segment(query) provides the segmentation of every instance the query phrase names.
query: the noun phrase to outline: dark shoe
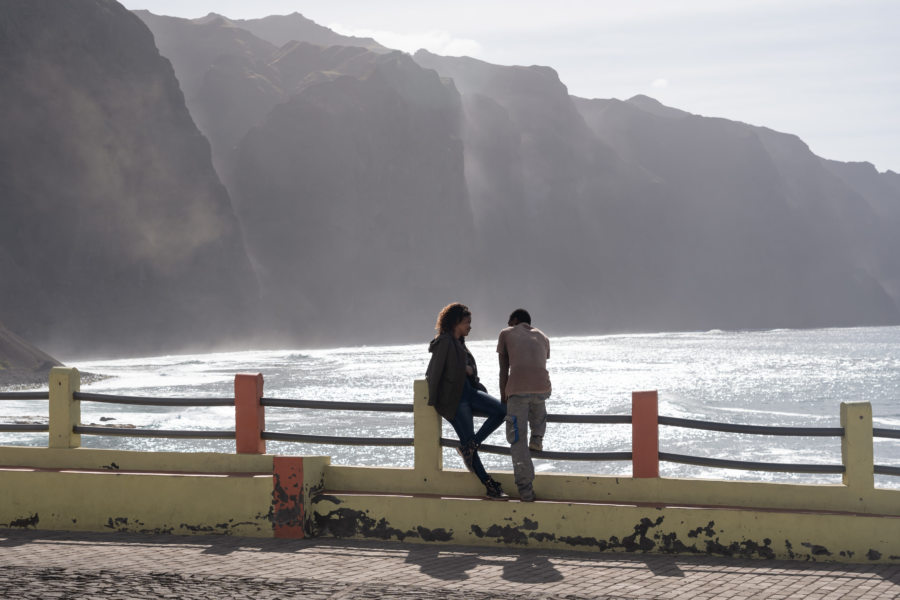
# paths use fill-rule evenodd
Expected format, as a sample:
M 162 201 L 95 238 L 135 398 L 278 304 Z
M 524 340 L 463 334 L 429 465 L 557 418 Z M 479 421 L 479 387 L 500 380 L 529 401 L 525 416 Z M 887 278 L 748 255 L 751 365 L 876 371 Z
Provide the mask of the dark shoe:
M 542 451 L 543 447 L 542 442 L 542 437 L 544 436 L 533 435 L 529 444 L 529 449 L 533 451 Z
M 489 498 L 496 499 L 509 499 L 509 495 L 504 492 L 501 487 L 500 483 L 490 478 L 485 484 L 486 489 L 486 493 Z
M 460 456 L 466 468 L 469 472 L 473 472 L 473 460 L 478 447 L 476 442 L 472 441 L 465 445 L 460 445 L 456 447 L 456 450 Z

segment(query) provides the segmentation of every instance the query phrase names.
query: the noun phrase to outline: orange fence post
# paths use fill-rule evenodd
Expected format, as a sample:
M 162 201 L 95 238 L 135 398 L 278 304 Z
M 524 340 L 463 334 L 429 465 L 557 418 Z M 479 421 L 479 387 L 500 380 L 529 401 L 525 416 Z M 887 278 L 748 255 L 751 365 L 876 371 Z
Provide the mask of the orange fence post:
M 304 526 L 305 515 L 303 481 L 303 457 L 286 457 L 274 456 L 273 461 L 273 532 L 275 538 L 298 539 L 305 537 Z
M 265 454 L 266 446 L 261 434 L 265 427 L 265 411 L 260 402 L 263 392 L 263 374 L 257 374 L 236 374 L 235 379 L 235 412 L 236 452 L 250 454 Z
M 636 391 L 632 393 L 632 452 L 633 478 L 659 478 L 659 456 L 658 419 L 658 391 L 653 391 Z

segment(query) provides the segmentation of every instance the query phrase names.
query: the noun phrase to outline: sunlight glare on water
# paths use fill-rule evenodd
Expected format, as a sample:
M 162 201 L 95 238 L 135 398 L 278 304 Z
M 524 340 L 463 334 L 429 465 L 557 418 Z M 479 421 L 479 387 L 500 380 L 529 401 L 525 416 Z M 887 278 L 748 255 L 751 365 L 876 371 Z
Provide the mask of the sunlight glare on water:
M 841 401 L 870 401 L 876 427 L 900 428 L 900 327 L 877 328 L 677 333 L 554 338 L 551 334 L 550 372 L 554 390 L 547 407 L 550 413 L 630 415 L 632 390 L 659 390 L 660 415 L 721 422 L 804 427 L 838 427 Z M 82 391 L 141 396 L 231 397 L 235 373 L 264 373 L 266 397 L 381 403 L 412 403 L 414 380 L 423 378 L 428 359 L 427 340 L 415 345 L 299 350 L 235 352 L 119 360 L 69 361 L 82 371 L 108 376 L 82 385 Z M 664 426 L 660 428 L 660 450 L 664 452 L 747 461 L 840 464 L 840 439 L 726 434 Z M 268 431 L 362 437 L 412 437 L 412 414 L 268 408 L 265 425 Z M 81 422 L 121 424 L 163 429 L 234 429 L 234 415 L 231 407 L 205 408 L 139 407 L 83 402 Z M 585 425 L 550 423 L 544 449 L 558 451 L 630 451 L 631 433 L 629 425 Z M 270 454 L 327 454 L 337 464 L 412 466 L 412 448 L 361 447 L 268 442 Z M 141 450 L 234 451 L 233 440 L 185 440 L 82 436 L 84 447 L 109 447 Z M 662 476 L 776 481 L 840 482 L 839 476 L 751 472 L 662 463 Z M 577 462 L 536 460 L 537 471 L 630 475 L 631 462 Z M 482 380 L 494 396 L 498 385 L 495 339 L 467 343 L 477 360 Z M 46 402 L 0 402 L 0 423 L 22 419 L 46 422 Z M 875 438 L 875 463 L 900 467 L 900 441 Z M 0 434 L 0 444 L 46 445 L 46 434 L 5 434 Z M 509 457 L 482 454 L 488 469 L 510 470 Z M 444 449 L 444 464 L 451 468 L 463 468 L 456 452 Z M 900 477 L 877 476 L 878 486 L 900 488 Z M 486 443 L 505 446 L 501 427 Z M 444 437 L 455 438 L 452 429 L 444 422 Z

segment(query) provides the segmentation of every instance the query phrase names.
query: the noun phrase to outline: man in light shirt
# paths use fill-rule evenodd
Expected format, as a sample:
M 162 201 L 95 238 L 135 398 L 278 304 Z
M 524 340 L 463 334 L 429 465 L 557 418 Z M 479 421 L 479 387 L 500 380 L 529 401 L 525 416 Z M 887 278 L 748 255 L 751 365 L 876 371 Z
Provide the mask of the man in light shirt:
M 532 502 L 536 499 L 533 488 L 534 470 L 530 450 L 541 451 L 543 437 L 546 427 L 546 410 L 545 403 L 551 392 L 550 378 L 545 365 L 550 353 L 549 340 L 544 333 L 531 325 L 531 317 L 527 311 L 520 308 L 511 313 L 507 327 L 500 332 L 497 349 L 500 363 L 500 387 L 501 401 L 507 405 L 506 430 L 512 457 L 515 481 L 522 501 Z M 529 425 L 531 429 L 531 442 L 528 441 Z

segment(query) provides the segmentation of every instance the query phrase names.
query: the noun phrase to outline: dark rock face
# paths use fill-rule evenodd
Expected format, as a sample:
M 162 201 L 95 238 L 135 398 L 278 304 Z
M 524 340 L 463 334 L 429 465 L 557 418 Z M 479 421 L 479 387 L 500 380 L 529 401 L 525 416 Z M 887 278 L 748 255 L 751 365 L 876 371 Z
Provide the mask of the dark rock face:
M 516 249 L 507 260 L 523 259 L 545 288 L 520 291 L 529 304 L 547 311 L 552 321 L 562 306 L 564 320 L 554 323 L 561 330 L 576 328 L 637 330 L 796 327 L 887 324 L 900 322 L 900 294 L 892 293 L 889 260 L 876 267 L 872 256 L 890 256 L 887 239 L 877 251 L 869 238 L 877 229 L 877 219 L 852 187 L 831 172 L 798 138 L 726 120 L 697 117 L 640 96 L 627 102 L 571 98 L 551 70 L 539 67 L 500 67 L 465 58 L 446 58 L 419 51 L 415 61 L 453 80 L 461 91 L 467 119 L 464 139 L 468 184 L 479 227 L 486 224 L 490 241 L 481 249 L 488 254 L 505 224 L 510 236 L 498 247 Z M 550 240 L 531 257 L 519 242 L 525 233 Z M 551 296 L 564 289 L 582 305 L 566 305 L 566 299 Z
M 162 16 L 141 10 L 135 12 L 152 31 L 160 52 L 171 60 L 193 118 L 211 143 L 215 167 L 228 188 L 234 190 L 232 179 L 236 146 L 252 126 L 260 125 L 275 105 L 286 101 L 303 83 L 306 76 L 323 77 L 322 73 L 337 74 L 357 74 L 371 60 L 372 52 L 389 52 L 373 40 L 340 35 L 297 14 L 249 20 L 233 20 L 212 13 L 200 19 L 186 19 Z
M 461 116 L 458 95 L 432 72 L 422 70 L 403 54 L 369 55 L 370 62 L 361 77 L 344 76 L 308 84 L 271 112 L 263 124 L 252 129 L 239 144 L 235 175 L 238 210 L 252 256 L 257 264 L 269 314 L 307 339 L 375 341 L 387 333 L 397 340 L 410 336 L 402 329 L 417 321 L 427 333 L 436 313 L 471 278 L 473 225 L 465 187 L 462 144 L 457 135 Z
M 631 162 L 639 165 L 660 187 L 663 196 L 641 229 L 648 246 L 656 249 L 660 275 L 658 293 L 671 302 L 659 312 L 668 320 L 683 318 L 685 327 L 802 327 L 897 324 L 900 295 L 892 299 L 884 283 L 884 271 L 873 269 L 865 248 L 875 225 L 874 216 L 855 190 L 838 178 L 797 137 L 726 120 L 705 118 L 668 108 L 644 96 L 625 102 L 613 100 L 574 100 L 594 132 Z
M 900 175 L 892 171 L 880 173 L 869 163 L 845 163 L 834 161 L 822 161 L 824 168 L 833 174 L 855 193 L 850 200 L 850 209 L 858 207 L 868 219 L 862 223 L 854 222 L 856 229 L 853 233 L 860 244 L 861 260 L 864 268 L 877 276 L 879 282 L 895 302 L 900 306 L 900 237 L 897 233 L 900 229 Z
M 373 52 L 366 48 L 340 45 L 320 46 L 305 40 L 292 41 L 275 50 L 245 39 L 246 32 L 234 31 L 239 22 L 212 18 L 190 21 L 139 13 L 154 31 L 162 52 L 172 57 L 196 120 L 211 142 L 216 168 L 230 190 L 262 288 L 264 330 L 288 343 L 344 343 L 418 339 L 429 336 L 436 314 L 443 305 L 485 286 L 472 263 L 476 248 L 472 213 L 465 185 L 463 148 L 460 139 L 463 117 L 457 90 L 400 52 Z M 178 67 L 179 63 L 200 66 L 202 54 L 209 62 L 206 69 Z M 200 37 L 199 47 L 190 40 Z
M 0 14 L 0 93 L 4 107 L 0 117 L 0 187 L 0 278 L 5 282 L 0 293 L 0 314 L 9 327 L 28 339 L 59 352 L 100 353 L 114 350 L 140 353 L 210 345 L 241 334 L 242 320 L 252 313 L 256 285 L 227 193 L 212 168 L 208 143 L 193 123 L 169 63 L 157 53 L 151 32 L 135 16 L 113 1 L 95 0 L 74 3 L 9 0 Z
M 30 344 L 9 330 L 0 322 L 0 387 L 20 385 L 46 384 L 52 367 L 62 365 L 59 361 Z
M 345 304 L 378 284 L 411 319 L 455 298 L 471 304 L 480 323 L 502 323 L 512 307 L 525 304 L 554 332 L 871 325 L 900 322 L 900 280 L 891 228 L 900 197 L 888 175 L 849 169 L 817 158 L 798 138 L 735 122 L 698 117 L 639 96 L 627 101 L 572 98 L 554 70 L 544 67 L 503 67 L 468 58 L 447 58 L 419 51 L 414 63 L 451 81 L 458 115 L 441 126 L 410 128 L 419 116 L 388 97 L 402 93 L 413 71 L 406 67 L 406 79 L 381 78 L 378 94 L 368 74 L 398 60 L 304 32 L 297 17 L 267 17 L 265 29 L 231 21 L 219 37 L 233 39 L 244 26 L 281 49 L 247 56 L 248 42 L 222 53 L 190 84 L 198 90 L 189 106 L 213 144 L 217 167 L 234 197 L 274 315 L 310 332 L 306 310 L 335 334 L 347 313 L 365 311 L 364 304 Z M 420 149 L 446 139 L 461 147 L 465 191 L 454 182 L 451 206 L 467 205 L 472 223 L 453 225 L 457 237 L 441 243 L 467 250 L 465 277 L 442 289 L 426 276 L 431 249 L 413 236 L 407 249 L 422 263 L 389 255 L 381 235 L 407 239 L 394 231 L 448 222 L 434 201 L 458 173 L 458 162 Z M 363 225 L 377 207 L 379 218 L 398 227 L 365 234 Z M 188 44 L 183 39 L 162 49 L 177 65 Z M 332 293 L 320 286 L 281 282 L 283 275 L 294 281 L 342 281 Z M 373 124 L 378 120 L 398 126 L 393 135 Z M 285 246 L 291 227 L 302 240 Z M 403 202 L 399 188 L 421 200 Z M 322 234 L 325 225 L 345 236 Z M 365 256 L 357 265 L 347 252 Z M 410 159 L 403 171 L 392 167 Z M 299 307 L 296 321 L 286 316 Z M 398 110 L 389 118 L 385 105 Z
M 614 151 L 591 133 L 554 70 L 544 67 L 503 67 L 468 58 L 447 58 L 420 51 L 414 56 L 417 63 L 453 80 L 461 92 L 465 116 L 463 132 L 467 182 L 478 230 L 480 265 L 493 285 L 478 299 L 487 306 L 490 321 L 504 323 L 509 312 L 518 305 L 527 305 L 546 327 L 556 331 L 602 331 L 621 326 L 627 311 L 613 315 L 613 304 L 623 278 L 617 277 L 628 240 L 623 234 L 632 235 L 610 220 L 630 211 L 630 197 L 647 185 Z M 633 301 L 626 303 L 628 310 L 634 309 Z

